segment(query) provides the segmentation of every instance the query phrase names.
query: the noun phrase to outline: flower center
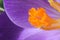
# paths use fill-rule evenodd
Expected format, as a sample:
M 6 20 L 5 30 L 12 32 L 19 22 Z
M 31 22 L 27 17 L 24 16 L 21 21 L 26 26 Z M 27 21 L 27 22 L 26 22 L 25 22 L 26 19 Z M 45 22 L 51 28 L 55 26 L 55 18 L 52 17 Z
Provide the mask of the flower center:
M 58 29 L 57 25 L 56 27 L 53 25 L 51 24 L 57 24 L 57 21 L 49 17 L 46 12 L 44 8 L 40 8 L 34 9 L 36 8 L 31 8 L 31 10 L 30 8 L 28 12 L 29 18 L 28 16 L 28 21 L 32 26 L 37 28 L 41 28 L 45 30 L 46 30 Z M 59 25 L 59 27 L 60 27 L 60 26 Z
M 48 0 L 49 3 L 51 7 L 52 7 L 59 12 L 60 12 L 60 1 L 58 0 Z

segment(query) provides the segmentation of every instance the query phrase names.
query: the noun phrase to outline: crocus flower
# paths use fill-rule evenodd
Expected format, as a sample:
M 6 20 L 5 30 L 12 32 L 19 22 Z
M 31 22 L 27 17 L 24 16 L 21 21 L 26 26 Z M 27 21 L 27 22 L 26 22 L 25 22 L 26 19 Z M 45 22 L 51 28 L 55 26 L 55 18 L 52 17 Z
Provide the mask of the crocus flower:
M 18 26 L 24 28 L 24 32 L 23 30 L 21 34 L 20 34 L 18 39 L 16 40 L 59 40 L 60 38 L 59 39 L 60 35 L 60 29 L 59 31 L 60 27 L 60 24 L 59 26 L 60 18 L 59 20 L 60 16 L 60 10 L 58 9 L 59 7 L 59 1 L 57 0 L 58 1 L 52 0 L 4 0 L 4 6 L 6 13 L 11 21 Z M 55 6 L 55 4 L 56 4 L 56 5 Z M 37 17 L 37 18 L 36 19 L 36 17 Z M 42 29 L 43 29 L 43 30 L 42 31 Z M 52 29 L 53 29 L 53 30 L 52 31 Z M 47 32 L 47 30 L 48 30 L 48 31 Z

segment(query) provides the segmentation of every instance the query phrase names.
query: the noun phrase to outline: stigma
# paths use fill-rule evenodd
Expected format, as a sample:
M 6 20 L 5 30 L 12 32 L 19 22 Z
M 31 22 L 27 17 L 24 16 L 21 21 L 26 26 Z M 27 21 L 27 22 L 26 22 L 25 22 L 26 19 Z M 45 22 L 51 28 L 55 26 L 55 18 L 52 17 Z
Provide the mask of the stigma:
M 59 12 L 60 12 L 60 5 L 59 0 L 48 0 L 49 3 L 51 7 L 52 7 Z
M 46 10 L 43 8 L 36 8 L 38 9 L 34 8 L 30 8 L 32 9 L 29 9 L 28 13 L 29 17 L 28 15 L 28 21 L 30 24 L 32 26 L 36 28 L 40 28 L 44 30 L 50 30 L 59 29 L 60 27 L 58 24 L 60 24 L 60 23 L 57 22 L 60 22 L 56 20 L 47 15 Z M 55 25 L 57 26 L 54 26 Z

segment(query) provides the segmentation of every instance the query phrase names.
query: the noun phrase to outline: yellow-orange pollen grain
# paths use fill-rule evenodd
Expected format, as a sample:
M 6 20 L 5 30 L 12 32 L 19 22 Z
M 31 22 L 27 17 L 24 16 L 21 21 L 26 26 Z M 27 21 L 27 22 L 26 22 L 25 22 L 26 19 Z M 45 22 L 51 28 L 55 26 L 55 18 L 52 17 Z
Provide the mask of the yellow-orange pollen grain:
M 46 13 L 45 9 L 44 8 L 40 8 L 34 9 L 36 8 L 32 8 L 30 9 L 29 9 L 28 13 L 29 17 L 28 18 L 28 22 L 33 26 L 37 28 L 41 28 L 45 30 L 48 30 L 59 29 L 60 26 L 56 27 L 53 26 L 52 28 L 52 24 L 58 23 L 57 22 L 57 21 L 49 17 Z

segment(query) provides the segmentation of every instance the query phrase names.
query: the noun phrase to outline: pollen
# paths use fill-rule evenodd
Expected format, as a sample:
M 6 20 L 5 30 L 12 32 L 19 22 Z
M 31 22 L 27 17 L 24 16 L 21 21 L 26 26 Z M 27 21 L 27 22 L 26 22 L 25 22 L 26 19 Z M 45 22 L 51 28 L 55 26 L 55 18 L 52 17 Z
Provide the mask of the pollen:
M 36 8 L 38 9 L 34 8 L 30 8 L 32 9 L 29 9 L 28 13 L 29 17 L 28 15 L 28 21 L 30 24 L 32 26 L 36 28 L 40 28 L 46 30 L 58 29 L 60 26 L 57 27 L 56 25 L 56 27 L 53 25 L 58 23 L 58 22 L 50 17 L 51 16 L 48 16 L 45 9 L 43 8 Z
M 49 3 L 51 7 L 52 7 L 59 12 L 60 12 L 60 3 L 55 0 L 48 0 Z

